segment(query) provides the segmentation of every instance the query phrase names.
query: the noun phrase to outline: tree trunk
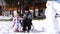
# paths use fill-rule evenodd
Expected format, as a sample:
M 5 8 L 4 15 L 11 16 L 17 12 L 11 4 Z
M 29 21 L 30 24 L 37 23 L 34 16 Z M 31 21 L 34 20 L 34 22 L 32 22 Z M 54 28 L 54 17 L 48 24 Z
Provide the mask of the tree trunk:
M 24 13 L 24 8 L 25 4 L 24 6 L 24 0 L 22 0 L 22 16 Z
M 35 5 L 33 1 L 33 18 L 35 18 Z

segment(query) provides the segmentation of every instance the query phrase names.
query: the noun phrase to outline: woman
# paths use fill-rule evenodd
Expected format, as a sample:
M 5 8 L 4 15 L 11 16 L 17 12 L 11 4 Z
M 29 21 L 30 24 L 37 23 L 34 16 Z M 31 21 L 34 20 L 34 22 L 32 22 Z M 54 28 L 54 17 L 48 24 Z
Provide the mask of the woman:
M 24 31 L 30 32 L 32 23 L 32 17 L 33 19 L 32 14 L 33 13 L 29 12 L 29 9 L 27 8 L 26 7 L 25 12 L 23 16 L 23 31 L 26 32 Z

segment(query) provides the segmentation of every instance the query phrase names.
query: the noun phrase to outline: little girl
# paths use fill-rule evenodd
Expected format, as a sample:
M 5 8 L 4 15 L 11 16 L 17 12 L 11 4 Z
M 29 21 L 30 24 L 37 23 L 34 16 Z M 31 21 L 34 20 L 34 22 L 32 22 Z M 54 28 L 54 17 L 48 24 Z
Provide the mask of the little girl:
M 14 16 L 13 21 L 14 32 L 19 32 L 21 29 L 21 20 L 19 14 L 18 13 Z

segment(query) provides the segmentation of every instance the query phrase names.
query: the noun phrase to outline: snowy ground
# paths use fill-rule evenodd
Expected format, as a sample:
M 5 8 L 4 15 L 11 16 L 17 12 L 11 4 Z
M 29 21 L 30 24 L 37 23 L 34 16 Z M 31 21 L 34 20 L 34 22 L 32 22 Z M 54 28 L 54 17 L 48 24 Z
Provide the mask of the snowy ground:
M 0 19 L 11 19 L 13 17 L 11 16 L 0 16 Z
M 30 31 L 30 33 L 24 33 L 24 32 L 13 32 L 13 27 L 12 27 L 13 22 L 12 21 L 0 21 L 0 34 L 47 34 L 45 33 L 46 32 L 45 27 L 46 27 L 47 30 L 47 33 L 51 34 L 54 33 L 54 31 L 57 31 L 56 29 L 57 29 L 57 28 L 56 29 L 52 29 L 55 28 L 56 25 L 59 25 L 58 28 L 60 28 L 60 17 L 58 17 L 55 19 L 55 14 L 56 14 L 55 11 L 54 12 L 51 6 L 52 6 L 52 3 L 49 4 L 47 3 L 47 6 L 48 8 L 47 8 L 47 12 L 45 11 L 46 12 L 46 16 L 47 16 L 48 20 L 45 19 L 45 20 L 34 20 L 32 22 L 33 23 L 34 29 Z M 59 10 L 59 9 L 56 9 Z M 58 24 L 55 23 L 58 23 Z M 55 4 L 55 5 L 57 5 Z M 56 20 L 56 19 L 58 19 Z M 57 22 L 57 21 L 59 21 Z M 45 24 L 45 23 L 47 23 Z M 49 25 L 47 26 L 47 25 Z M 59 5 L 60 6 L 60 5 Z M 58 7 L 58 6 L 57 6 Z M 54 18 L 54 19 L 53 19 Z M 46 26 L 45 26 L 46 25 Z M 52 31 L 52 32 L 51 32 Z M 58 32 L 59 32 L 59 31 Z
M 0 21 L 0 34 L 45 34 L 44 26 L 45 28 L 44 24 L 45 20 L 33 20 L 32 22 L 34 26 L 34 29 L 30 31 L 30 33 L 18 32 L 13 32 L 13 27 L 12 26 L 13 22 L 11 21 Z M 48 28 L 48 27 L 47 26 L 47 28 Z
M 13 32 L 13 27 L 12 26 L 13 22 L 11 21 L 0 21 L 0 34 L 27 34 L 29 33 L 19 32 Z M 28 34 L 45 34 L 46 29 L 45 31 L 44 27 L 46 27 L 44 25 L 46 20 L 33 20 L 32 22 L 34 26 L 34 29 L 30 31 L 30 33 Z M 60 19 L 58 18 L 57 18 L 58 22 Z M 48 28 L 48 27 L 47 26 L 47 28 Z
M 16 33 L 18 32 L 13 32 L 12 28 L 13 30 L 12 26 L 13 22 L 11 21 L 0 21 L 0 34 L 25 34 L 21 32 Z M 32 21 L 34 26 L 34 30 L 31 30 L 29 34 L 32 33 L 30 34 L 34 34 L 39 33 L 37 34 L 42 33 L 43 34 L 44 30 L 42 26 L 41 28 L 42 24 L 43 21 L 39 20 L 40 21 L 36 20 L 34 20 Z M 28 34 L 27 32 L 26 34 Z

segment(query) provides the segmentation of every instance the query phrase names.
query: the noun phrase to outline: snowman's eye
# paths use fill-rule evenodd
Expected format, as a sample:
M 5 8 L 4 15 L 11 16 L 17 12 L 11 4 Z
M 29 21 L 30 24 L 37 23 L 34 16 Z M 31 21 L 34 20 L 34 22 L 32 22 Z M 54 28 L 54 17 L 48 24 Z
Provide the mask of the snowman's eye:
M 49 6 L 49 3 L 48 4 Z

